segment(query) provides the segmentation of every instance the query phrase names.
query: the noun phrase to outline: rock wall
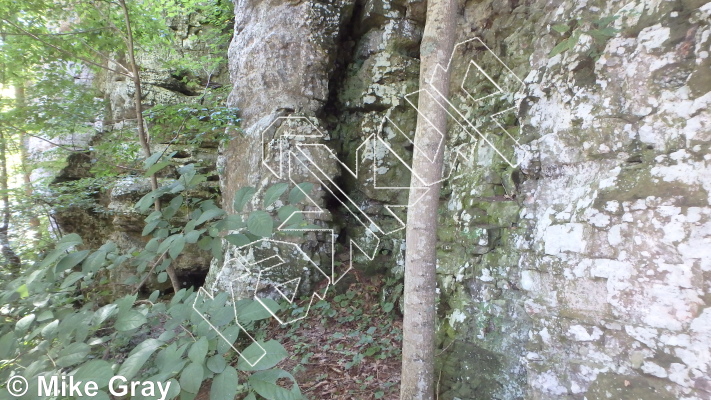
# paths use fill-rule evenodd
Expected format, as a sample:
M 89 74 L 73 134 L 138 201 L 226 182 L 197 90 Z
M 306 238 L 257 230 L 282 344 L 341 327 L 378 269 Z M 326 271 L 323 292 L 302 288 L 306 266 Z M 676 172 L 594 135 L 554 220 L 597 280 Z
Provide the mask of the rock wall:
M 62 232 L 78 232 L 88 247 L 97 248 L 109 240 L 125 251 L 144 246 L 147 239 L 142 236 L 145 216 L 134 209 L 135 203 L 152 189 L 149 180 L 127 168 L 114 170 L 115 179 L 104 180 L 105 187 L 95 187 L 95 207 L 84 204 L 55 211 L 54 216 Z M 219 29 L 205 24 L 205 20 L 199 13 L 173 19 L 168 25 L 176 32 L 176 47 L 172 53 L 173 60 L 162 54 L 137 51 L 137 59 L 141 72 L 144 111 L 156 105 L 201 104 L 203 91 L 191 89 L 182 78 L 184 71 L 177 71 L 167 63 L 189 53 L 194 57 L 211 54 L 203 36 L 209 30 Z M 101 69 L 98 74 L 85 79 L 84 84 L 93 85 L 104 98 L 106 108 L 96 132 L 85 138 L 86 148 L 101 146 L 106 140 L 122 142 L 127 148 L 139 146 L 135 129 L 134 82 L 126 76 Z M 186 138 L 195 132 L 182 132 L 179 137 L 157 140 L 154 136 L 151 146 L 153 151 L 174 153 L 175 167 L 167 168 L 160 173 L 160 183 L 177 177 L 176 171 L 179 166 L 191 163 L 199 163 L 202 172 L 209 174 L 204 192 L 195 195 L 219 199 L 219 185 L 216 170 L 218 140 L 207 138 L 197 146 Z M 189 245 L 177 261 L 176 271 L 184 286 L 202 283 L 210 264 L 210 253 L 199 249 L 196 245 Z M 88 151 L 72 154 L 67 160 L 67 166 L 56 176 L 55 183 L 95 177 L 91 170 L 96 160 L 96 155 Z M 202 84 L 209 83 L 211 88 L 229 84 L 226 66 L 222 65 L 207 76 L 192 76 Z M 147 285 L 149 290 L 170 288 L 170 282 L 159 283 L 153 278 Z M 121 283 L 131 274 L 126 271 L 114 271 L 111 281 Z
M 711 399 L 711 311 L 711 233 L 709 128 L 711 3 L 696 1 L 482 1 L 461 3 L 458 45 L 451 64 L 453 117 L 448 137 L 447 179 L 441 194 L 438 275 L 438 385 L 442 399 Z M 419 41 L 424 22 L 424 2 L 400 0 L 297 2 L 240 0 L 235 3 L 235 35 L 230 48 L 231 104 L 242 109 L 244 135 L 237 135 L 219 160 L 225 205 L 230 208 L 233 192 L 249 184 L 263 192 L 271 183 L 289 180 L 267 170 L 266 165 L 286 166 L 276 150 L 294 151 L 296 159 L 324 166 L 319 176 L 306 167 L 294 170 L 291 183 L 305 180 L 317 183 L 313 206 L 325 210 L 310 220 L 337 233 L 335 252 L 359 269 L 402 275 L 404 244 L 399 222 L 404 213 L 385 207 L 404 204 L 411 171 L 407 168 L 416 113 L 407 94 L 417 90 Z M 327 233 L 315 231 L 297 243 L 318 266 L 330 262 Z M 217 288 L 244 276 L 245 270 L 228 264 L 241 250 L 228 248 L 225 265 L 213 265 L 208 283 Z M 311 284 L 325 277 L 302 272 L 303 262 L 288 277 L 305 275 Z M 259 289 L 253 279 L 241 280 L 243 294 Z M 294 130 L 320 132 L 318 139 L 287 133 Z M 363 245 L 364 251 L 348 252 L 354 243 Z

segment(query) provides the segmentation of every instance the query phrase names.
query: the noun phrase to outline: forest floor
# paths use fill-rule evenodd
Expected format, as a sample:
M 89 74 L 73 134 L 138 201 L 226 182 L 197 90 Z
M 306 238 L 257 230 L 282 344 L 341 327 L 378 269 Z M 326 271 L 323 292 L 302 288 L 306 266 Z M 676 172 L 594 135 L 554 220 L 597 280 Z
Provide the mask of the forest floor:
M 275 323 L 272 338 L 282 343 L 291 356 L 278 366 L 292 372 L 306 397 L 312 399 L 399 399 L 402 329 L 401 315 L 392 308 L 392 303 L 383 303 L 380 298 L 384 288 L 382 282 L 371 281 L 354 283 L 342 294 L 331 294 L 326 302 L 321 302 L 312 307 L 313 312 L 301 321 L 282 329 Z
M 361 278 L 349 284 L 337 286 L 335 290 L 329 292 L 325 300 L 314 304 L 305 318 L 284 326 L 272 319 L 265 328 L 265 340 L 275 340 L 282 344 L 290 356 L 275 366 L 292 373 L 305 397 L 310 400 L 366 400 L 375 399 L 394 400 L 399 399 L 402 331 L 402 316 L 395 307 L 402 287 L 392 287 L 377 278 Z M 209 400 L 208 390 L 201 391 L 196 400 Z M 308 304 L 308 300 L 294 303 L 293 310 Z M 204 385 L 203 390 L 210 386 Z

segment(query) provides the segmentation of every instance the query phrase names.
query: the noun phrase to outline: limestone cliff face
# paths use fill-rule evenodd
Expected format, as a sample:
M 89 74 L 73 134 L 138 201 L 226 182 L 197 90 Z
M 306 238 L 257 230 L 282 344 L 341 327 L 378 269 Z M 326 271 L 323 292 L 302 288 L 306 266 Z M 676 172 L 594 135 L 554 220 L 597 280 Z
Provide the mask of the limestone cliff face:
M 440 399 L 707 399 L 711 397 L 711 251 L 710 81 L 711 4 L 700 1 L 552 1 L 484 1 L 461 3 L 458 46 L 449 69 L 452 76 L 452 119 L 447 141 L 447 173 L 440 210 L 438 281 Z M 236 31 L 230 50 L 231 104 L 242 109 L 244 134 L 236 135 L 219 160 L 225 205 L 229 207 L 236 188 L 252 184 L 262 192 L 273 182 L 289 181 L 289 174 L 274 174 L 289 161 L 279 155 L 294 151 L 292 180 L 318 183 L 312 206 L 324 209 L 310 220 L 339 234 L 335 251 L 346 253 L 351 242 L 364 247 L 351 255 L 356 267 L 402 274 L 404 244 L 397 210 L 391 213 L 385 206 L 404 204 L 411 174 L 407 166 L 416 116 L 416 97 L 405 96 L 417 90 L 419 41 L 424 22 L 423 2 L 399 0 L 296 2 L 240 0 L 235 3 Z M 325 232 L 313 232 L 297 243 L 317 265 L 330 269 L 329 238 Z M 218 287 L 245 275 L 230 264 L 212 266 L 210 284 Z M 287 275 L 313 282 L 326 278 L 302 262 Z M 245 296 L 255 289 L 253 280 L 242 280 Z M 227 261 L 241 251 L 229 247 Z M 269 249 L 285 256 L 289 249 Z M 317 174 L 309 164 L 323 166 Z
M 63 232 L 78 232 L 88 246 L 96 248 L 110 240 L 124 250 L 145 246 L 146 238 L 142 236 L 145 216 L 135 210 L 135 203 L 152 189 L 148 179 L 126 170 L 117 170 L 118 177 L 114 180 L 105 182 L 106 187 L 97 188 L 95 199 L 98 207 L 92 208 L 83 205 L 60 210 L 55 213 L 55 219 Z M 102 141 L 115 140 L 129 147 L 138 140 L 135 131 L 134 82 L 122 75 L 102 70 L 95 76 L 87 77 L 86 81 L 94 85 L 104 97 L 106 106 L 104 119 L 93 136 L 86 138 L 86 148 L 101 145 Z M 141 77 L 143 88 L 143 105 L 146 110 L 156 105 L 198 104 L 201 99 L 202 90 L 190 90 L 180 76 L 182 72 L 169 68 L 163 55 L 139 51 L 137 61 L 141 68 Z M 212 181 L 206 183 L 205 191 L 195 196 L 214 197 L 220 194 L 215 169 L 217 154 L 217 140 L 203 140 L 198 147 L 185 138 L 189 133 L 162 141 L 154 138 L 151 144 L 154 152 L 176 153 L 173 158 L 177 166 L 193 163 L 201 163 L 203 172 L 213 172 Z M 204 25 L 204 18 L 197 14 L 172 19 L 170 26 L 176 33 L 175 58 L 180 58 L 180 54 L 209 55 L 205 40 L 200 35 L 203 31 L 216 28 Z M 191 245 L 177 261 L 176 270 L 185 285 L 201 282 L 208 270 L 211 258 L 209 253 Z M 67 166 L 56 176 L 56 183 L 92 177 L 91 169 L 95 156 L 90 152 L 74 154 L 67 159 Z M 229 79 L 225 65 L 210 72 L 210 76 L 197 77 L 214 85 L 228 85 Z M 168 168 L 160 174 L 161 183 L 176 178 L 175 168 Z M 122 283 L 128 274 L 118 270 L 113 272 L 112 282 Z M 169 287 L 169 282 L 159 283 L 154 279 L 148 282 L 149 289 Z M 111 133 L 120 131 L 124 133 L 111 138 Z

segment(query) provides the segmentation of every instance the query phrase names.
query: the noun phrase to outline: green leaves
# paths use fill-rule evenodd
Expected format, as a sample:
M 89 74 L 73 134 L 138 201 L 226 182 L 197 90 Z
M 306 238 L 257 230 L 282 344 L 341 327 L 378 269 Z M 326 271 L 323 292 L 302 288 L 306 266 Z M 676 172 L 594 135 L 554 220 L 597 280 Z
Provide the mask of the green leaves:
M 129 311 L 119 315 L 114 325 L 114 328 L 119 331 L 127 331 L 139 328 L 141 326 L 147 322 L 146 316 L 137 311 Z
M 188 358 L 195 363 L 201 364 L 205 362 L 205 358 L 208 350 L 208 341 L 206 337 L 202 337 L 190 347 L 188 354 Z
M 237 371 L 231 366 L 227 366 L 213 378 L 213 380 L 210 392 L 210 400 L 234 400 L 237 393 L 238 377 Z
M 251 344 L 242 353 L 237 365 L 237 369 L 244 371 L 258 371 L 268 369 L 273 367 L 289 355 L 282 345 L 274 340 L 264 343 L 259 341 Z
M 145 177 L 149 177 L 158 172 L 164 168 L 172 164 L 171 161 L 165 160 L 167 161 L 162 161 L 157 163 L 153 165 L 149 168 L 146 171 L 144 175 Z
M 163 343 L 163 342 L 157 339 L 147 339 L 147 340 L 138 345 L 130 354 L 121 366 L 117 374 L 124 377 L 130 381 L 140 370 L 149 358 Z
M 566 39 L 557 44 L 551 51 L 549 54 L 549 57 L 553 57 L 565 51 L 572 49 L 577 43 L 577 37 L 573 38 L 572 37 L 567 39 Z
M 64 349 L 59 353 L 59 358 L 54 362 L 60 367 L 68 367 L 76 364 L 80 362 L 89 354 L 90 348 L 87 344 L 83 343 L 72 343 Z
M 238 190 L 235 194 L 233 204 L 233 208 L 235 212 L 241 212 L 246 204 L 256 192 L 256 189 L 253 187 L 243 187 Z
M 288 187 L 288 183 L 278 183 L 273 185 L 267 189 L 264 195 L 264 207 L 266 208 L 270 206 L 279 199 L 280 196 L 286 191 Z
M 249 232 L 256 236 L 263 237 L 270 237 L 273 231 L 273 220 L 271 216 L 266 212 L 262 211 L 253 211 L 249 216 L 247 222 L 247 228 Z
M 299 388 L 295 381 L 294 377 L 289 373 L 281 369 L 272 369 L 274 370 L 260 371 L 250 376 L 249 381 L 250 386 L 261 396 L 267 399 L 274 400 L 298 400 L 303 398 Z M 292 382 L 292 386 L 291 390 L 283 388 L 276 383 L 280 378 L 284 378 L 288 379 Z
M 110 363 L 103 360 L 92 360 L 85 363 L 77 369 L 74 375 L 76 380 L 87 381 L 92 381 L 96 383 L 99 388 L 107 387 L 110 380 L 114 375 L 114 372 Z
M 313 188 L 313 184 L 309 182 L 305 182 L 297 185 L 290 191 L 288 200 L 290 204 L 295 204 L 301 201 L 305 198 L 308 193 L 310 193 Z
M 550 28 L 559 33 L 564 33 L 566 32 L 571 28 L 567 25 L 563 24 L 560 24 L 556 25 L 550 26 L 552 27 Z
M 204 371 L 202 365 L 198 363 L 193 362 L 186 367 L 181 374 L 179 382 L 182 389 L 190 393 L 197 393 L 202 383 L 204 375 Z
M 218 208 L 213 208 L 215 209 L 210 209 L 202 213 L 198 219 L 196 221 L 196 226 L 198 226 L 207 221 L 221 216 L 225 214 L 226 213 L 222 210 Z
M 604 48 L 605 43 L 609 38 L 613 37 L 617 34 L 618 30 L 607 26 L 619 16 L 612 16 L 610 17 L 605 17 L 595 21 L 590 21 L 574 20 L 567 24 L 555 24 L 551 26 L 551 30 L 563 35 L 564 39 L 555 46 L 549 53 L 549 57 L 553 57 L 566 51 L 574 49 L 578 43 L 582 34 L 589 35 L 593 40 L 586 48 L 581 50 L 587 55 L 593 57 L 598 57 L 600 53 L 600 49 Z
M 72 268 L 84 260 L 89 253 L 89 250 L 81 250 L 83 251 L 74 252 L 67 255 L 62 258 L 57 264 L 55 268 L 55 273 L 57 273 Z

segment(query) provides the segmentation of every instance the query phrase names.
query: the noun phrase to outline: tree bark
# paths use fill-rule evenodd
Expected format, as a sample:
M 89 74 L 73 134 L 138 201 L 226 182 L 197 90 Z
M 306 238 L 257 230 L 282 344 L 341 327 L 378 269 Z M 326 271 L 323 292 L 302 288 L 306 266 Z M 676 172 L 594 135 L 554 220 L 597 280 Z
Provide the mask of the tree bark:
M 16 274 L 21 269 L 21 261 L 19 257 L 11 246 L 9 239 L 9 233 L 11 214 L 11 205 L 8 190 L 8 173 L 6 151 L 6 136 L 0 128 L 0 187 L 2 203 L 0 229 L 0 246 L 2 249 L 2 254 L 11 273 Z
M 427 90 L 431 95 L 420 94 L 418 101 L 418 116 L 412 165 L 413 173 L 411 188 L 420 186 L 423 180 L 430 189 L 417 201 L 420 193 L 411 189 L 407 217 L 404 301 L 403 343 L 401 389 L 400 400 L 433 400 L 435 395 L 434 372 L 435 324 L 437 222 L 445 143 L 439 132 L 446 132 L 447 114 L 433 99 L 437 92 L 446 97 L 449 92 L 449 72 L 438 74 L 438 79 L 432 81 L 433 72 L 438 64 L 446 69 L 454 46 L 456 22 L 456 2 L 452 0 L 428 0 L 425 28 L 421 45 L 420 91 Z
M 134 98 L 137 128 L 140 143 L 146 158 L 151 157 L 151 151 L 148 136 L 145 130 L 145 122 L 143 117 L 142 96 L 142 88 L 138 66 L 135 59 L 133 38 L 129 12 L 125 0 L 118 0 L 122 9 L 127 32 L 126 39 L 127 50 L 128 54 L 132 78 L 135 87 Z M 180 290 L 180 284 L 175 270 L 172 265 L 168 265 L 166 271 L 169 277 L 175 293 Z M 150 176 L 152 190 L 158 190 L 158 185 L 156 174 L 155 173 Z M 161 209 L 160 199 L 156 196 L 154 207 L 157 212 Z
M 9 234 L 11 215 L 11 206 L 8 189 L 8 174 L 6 148 L 7 149 L 6 137 L 0 126 L 0 199 L 2 202 L 2 208 L 0 208 L 0 248 L 8 268 L 12 274 L 16 274 L 21 269 L 21 260 L 12 247 L 9 240 Z M 7 83 L 6 74 L 6 65 L 2 64 L 0 67 L 0 85 L 4 90 Z M 2 33 L 2 43 L 6 43 L 6 35 Z

